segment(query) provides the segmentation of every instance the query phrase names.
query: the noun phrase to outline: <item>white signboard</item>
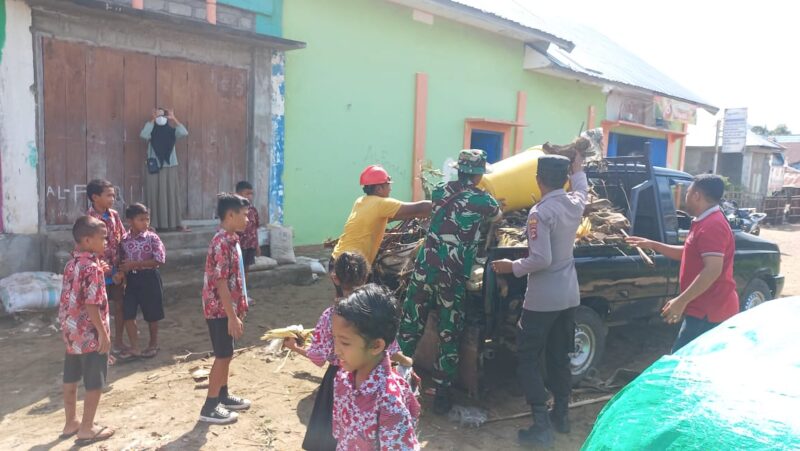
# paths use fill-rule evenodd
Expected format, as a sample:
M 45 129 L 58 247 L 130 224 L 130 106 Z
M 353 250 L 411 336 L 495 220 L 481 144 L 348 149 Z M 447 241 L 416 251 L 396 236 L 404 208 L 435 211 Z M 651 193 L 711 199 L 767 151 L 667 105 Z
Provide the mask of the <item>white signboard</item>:
M 723 128 L 723 132 L 721 153 L 741 153 L 746 145 L 747 129 L 747 108 L 732 108 L 725 110 Z

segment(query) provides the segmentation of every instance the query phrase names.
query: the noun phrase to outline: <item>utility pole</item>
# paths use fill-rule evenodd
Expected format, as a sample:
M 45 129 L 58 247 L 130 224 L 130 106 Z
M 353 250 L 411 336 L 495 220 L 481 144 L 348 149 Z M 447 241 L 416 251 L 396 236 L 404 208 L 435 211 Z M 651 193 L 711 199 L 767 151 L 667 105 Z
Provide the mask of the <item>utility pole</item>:
M 718 169 L 719 149 L 720 130 L 721 126 L 721 120 L 717 120 L 716 124 L 715 141 L 714 147 L 713 170 L 713 174 L 717 174 Z

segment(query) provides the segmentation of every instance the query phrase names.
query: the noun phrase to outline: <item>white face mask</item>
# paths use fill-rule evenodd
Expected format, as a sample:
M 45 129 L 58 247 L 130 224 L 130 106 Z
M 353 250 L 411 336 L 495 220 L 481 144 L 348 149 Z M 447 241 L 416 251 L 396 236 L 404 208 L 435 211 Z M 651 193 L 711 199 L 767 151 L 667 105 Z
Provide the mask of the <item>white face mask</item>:
M 163 116 L 159 116 L 155 119 L 155 123 L 160 126 L 162 126 L 166 125 L 168 121 L 167 117 Z

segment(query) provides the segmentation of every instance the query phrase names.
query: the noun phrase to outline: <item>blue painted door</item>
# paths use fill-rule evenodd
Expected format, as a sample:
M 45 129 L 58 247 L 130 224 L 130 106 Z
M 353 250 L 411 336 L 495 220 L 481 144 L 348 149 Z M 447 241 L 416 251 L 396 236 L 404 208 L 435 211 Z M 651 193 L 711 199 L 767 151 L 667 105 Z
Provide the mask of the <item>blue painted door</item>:
M 471 148 L 484 150 L 487 154 L 487 161 L 490 163 L 494 163 L 502 159 L 503 141 L 503 133 L 499 132 L 483 130 L 473 130 L 471 133 Z

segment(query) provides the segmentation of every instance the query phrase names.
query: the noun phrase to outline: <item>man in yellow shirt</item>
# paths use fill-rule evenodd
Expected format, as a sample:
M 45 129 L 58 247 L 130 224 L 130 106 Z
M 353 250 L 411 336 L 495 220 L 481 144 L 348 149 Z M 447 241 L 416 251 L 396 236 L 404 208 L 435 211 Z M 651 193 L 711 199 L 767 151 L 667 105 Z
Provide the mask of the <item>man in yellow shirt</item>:
M 333 251 L 329 266 L 332 270 L 334 259 L 344 252 L 357 252 L 362 254 L 371 265 L 376 257 L 388 222 L 418 217 L 429 217 L 432 209 L 432 201 L 403 202 L 390 197 L 391 189 L 391 178 L 386 170 L 378 165 L 371 165 L 361 173 L 360 180 L 365 195 L 356 199 L 338 242 Z M 337 294 L 339 289 L 337 284 Z

